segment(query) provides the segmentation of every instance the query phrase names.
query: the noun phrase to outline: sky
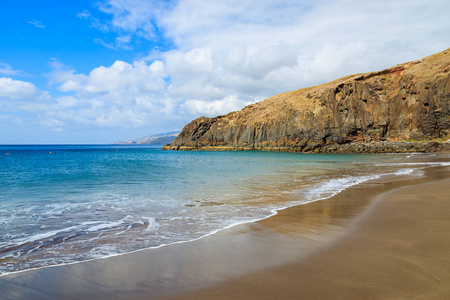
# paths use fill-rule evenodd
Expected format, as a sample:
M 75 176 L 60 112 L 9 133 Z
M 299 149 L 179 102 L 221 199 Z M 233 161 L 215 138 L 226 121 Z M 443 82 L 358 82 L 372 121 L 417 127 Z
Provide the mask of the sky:
M 217 1 L 201 0 L 0 0 L 0 144 L 101 144 L 166 132 L 181 130 L 185 124 L 200 116 L 216 116 L 236 110 L 279 93 L 319 84 L 351 74 L 380 70 L 405 62 L 422 58 L 450 47 L 450 6 L 447 0 L 365 0 L 316 0 L 221 0 Z

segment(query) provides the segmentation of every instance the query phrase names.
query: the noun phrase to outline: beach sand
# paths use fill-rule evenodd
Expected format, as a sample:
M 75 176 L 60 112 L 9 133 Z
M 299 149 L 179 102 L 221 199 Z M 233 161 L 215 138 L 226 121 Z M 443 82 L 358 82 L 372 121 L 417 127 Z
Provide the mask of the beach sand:
M 354 224 L 347 235 L 323 251 L 297 262 L 241 277 L 211 288 L 192 293 L 183 294 L 172 299 L 450 299 L 450 179 L 397 189 L 377 196 L 372 205 Z M 430 176 L 442 177 L 434 173 Z M 440 170 L 445 177 L 446 171 Z
M 446 167 L 426 168 L 425 176 L 413 178 L 399 177 L 386 178 L 357 185 L 329 199 L 294 207 L 281 211 L 275 216 L 257 222 L 239 225 L 196 241 L 171 245 L 124 255 L 69 265 L 32 270 L 0 277 L 0 295 L 5 299 L 157 299 L 165 298 L 182 299 L 403 299 L 450 299 L 450 168 Z

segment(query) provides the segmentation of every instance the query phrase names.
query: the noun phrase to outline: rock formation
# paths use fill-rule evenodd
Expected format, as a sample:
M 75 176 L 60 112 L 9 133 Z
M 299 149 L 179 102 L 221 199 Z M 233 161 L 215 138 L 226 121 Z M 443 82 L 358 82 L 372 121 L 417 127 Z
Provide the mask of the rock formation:
M 450 145 L 441 141 L 448 140 L 450 132 L 450 49 L 419 60 L 398 65 L 382 71 L 348 76 L 325 84 L 280 94 L 226 115 L 213 118 L 201 117 L 187 124 L 175 140 L 163 148 L 174 150 L 260 150 L 314 152 L 397 152 L 430 151 Z

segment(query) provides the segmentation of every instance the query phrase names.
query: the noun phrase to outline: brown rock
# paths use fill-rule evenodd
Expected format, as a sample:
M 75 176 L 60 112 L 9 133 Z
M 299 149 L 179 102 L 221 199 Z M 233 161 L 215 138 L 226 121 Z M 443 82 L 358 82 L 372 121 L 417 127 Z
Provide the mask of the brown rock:
M 163 149 L 190 150 L 200 149 L 209 150 L 260 150 L 322 152 L 409 152 L 421 150 L 434 151 L 448 145 L 435 144 L 426 147 L 423 143 L 390 144 L 379 144 L 383 141 L 395 142 L 413 140 L 448 139 L 450 129 L 450 48 L 448 50 L 422 59 L 377 72 L 352 75 L 321 85 L 280 94 L 226 115 L 213 118 L 201 117 L 187 124 L 172 144 L 166 145 Z

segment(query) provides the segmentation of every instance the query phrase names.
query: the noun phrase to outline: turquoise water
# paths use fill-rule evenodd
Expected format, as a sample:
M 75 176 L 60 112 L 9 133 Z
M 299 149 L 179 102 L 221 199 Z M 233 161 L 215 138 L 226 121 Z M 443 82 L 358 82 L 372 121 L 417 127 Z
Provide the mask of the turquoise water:
M 264 218 L 274 214 L 276 210 L 291 206 L 327 198 L 350 186 L 385 175 L 420 176 L 421 168 L 431 165 L 448 164 L 448 159 L 438 163 L 429 162 L 430 156 L 414 155 L 331 155 L 263 152 L 189 152 L 166 151 L 139 146 L 0 146 L 0 275 L 32 268 L 80 261 L 125 253 L 141 249 L 195 239 L 232 225 Z

